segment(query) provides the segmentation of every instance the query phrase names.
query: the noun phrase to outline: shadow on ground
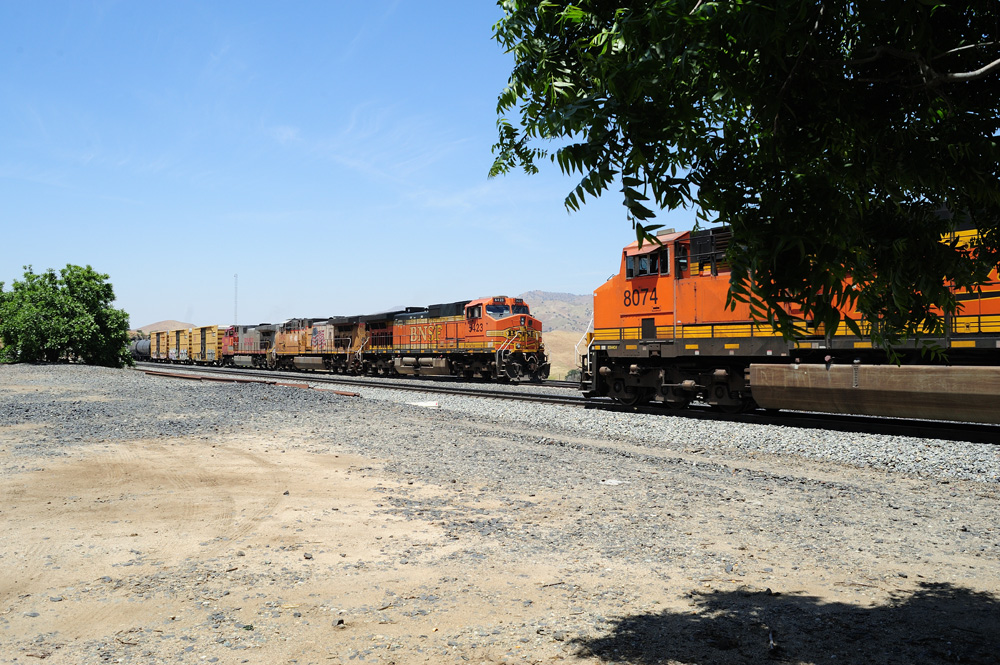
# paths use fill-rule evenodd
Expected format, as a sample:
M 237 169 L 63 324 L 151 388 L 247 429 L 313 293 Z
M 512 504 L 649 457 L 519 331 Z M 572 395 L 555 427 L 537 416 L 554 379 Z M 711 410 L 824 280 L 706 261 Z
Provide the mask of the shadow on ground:
M 1000 598 L 947 584 L 924 584 L 911 595 L 893 597 L 889 604 L 869 608 L 821 601 L 815 597 L 771 594 L 770 590 L 694 593 L 691 612 L 632 615 L 617 622 L 609 636 L 590 640 L 575 640 L 581 655 L 596 656 L 604 661 L 640 665 L 672 662 L 697 665 L 770 662 L 857 664 L 888 663 L 911 664 L 940 663 L 1000 664 Z

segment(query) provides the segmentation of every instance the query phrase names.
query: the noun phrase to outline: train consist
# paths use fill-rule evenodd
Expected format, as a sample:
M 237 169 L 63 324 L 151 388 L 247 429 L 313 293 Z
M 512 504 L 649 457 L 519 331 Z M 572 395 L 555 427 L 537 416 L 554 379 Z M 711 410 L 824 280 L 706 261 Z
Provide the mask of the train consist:
M 946 350 L 948 365 L 929 363 L 914 345 L 899 350 L 903 364 L 888 363 L 884 352 L 841 328 L 836 335 L 818 335 L 788 342 L 766 325 L 753 323 L 747 305 L 731 310 L 725 306 L 730 277 L 725 256 L 731 233 L 725 228 L 663 234 L 657 243 L 630 244 L 622 250 L 619 273 L 594 291 L 594 328 L 583 364 L 583 388 L 589 396 L 608 396 L 627 406 L 654 401 L 678 410 L 696 399 L 732 413 L 756 407 L 996 423 L 1000 420 L 1000 285 L 995 280 L 964 300 L 962 310 L 949 321 L 946 336 L 932 340 Z
M 213 326 L 154 332 L 134 348 L 134 355 L 158 362 L 219 365 L 276 369 L 324 370 L 347 374 L 424 376 L 437 375 L 514 381 L 547 379 L 549 368 L 542 339 L 542 323 L 530 314 L 529 306 L 522 299 L 499 296 L 358 316 L 288 320 L 281 324 L 240 325 L 227 327 Z

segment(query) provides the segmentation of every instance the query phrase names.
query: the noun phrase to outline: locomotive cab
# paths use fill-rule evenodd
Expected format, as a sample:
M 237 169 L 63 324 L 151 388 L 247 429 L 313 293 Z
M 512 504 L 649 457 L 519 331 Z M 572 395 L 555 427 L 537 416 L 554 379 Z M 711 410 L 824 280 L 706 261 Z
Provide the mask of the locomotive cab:
M 729 234 L 724 228 L 692 232 L 668 230 L 658 235 L 655 242 L 632 243 L 622 250 L 619 272 L 594 291 L 594 330 L 584 374 L 589 396 L 608 396 L 628 406 L 656 400 L 672 407 L 683 407 L 696 399 L 727 410 L 739 410 L 751 406 L 742 364 L 731 360 L 737 347 L 720 337 L 733 322 L 750 320 L 748 308 L 738 305 L 736 311 L 726 308 L 730 272 L 725 257 Z M 787 354 L 787 346 L 776 346 L 770 351 Z M 775 341 L 773 335 L 765 337 L 768 343 Z
M 468 340 L 470 344 L 476 345 L 493 354 L 492 373 L 495 378 L 542 380 L 548 376 L 549 366 L 541 339 L 542 323 L 531 316 L 529 306 L 520 298 L 510 298 L 503 295 L 472 301 L 466 305 L 465 312 Z

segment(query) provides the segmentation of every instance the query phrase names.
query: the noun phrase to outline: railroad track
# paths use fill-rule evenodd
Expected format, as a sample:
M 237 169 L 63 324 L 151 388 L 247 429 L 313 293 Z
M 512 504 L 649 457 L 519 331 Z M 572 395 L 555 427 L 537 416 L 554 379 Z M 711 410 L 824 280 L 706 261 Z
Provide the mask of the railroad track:
M 359 377 L 322 373 L 263 372 L 259 370 L 193 366 L 178 366 L 149 363 L 137 363 L 137 367 L 148 374 L 178 378 L 238 381 L 281 385 L 306 386 L 310 384 L 328 384 L 409 391 L 414 392 L 472 397 L 491 398 L 571 406 L 586 406 L 588 401 L 580 395 L 549 395 L 536 390 L 517 392 L 507 390 L 489 390 L 477 387 L 474 383 L 415 380 L 411 379 L 398 380 L 387 378 L 377 378 Z M 547 384 L 506 384 L 513 386 L 526 386 L 541 387 Z
M 540 388 L 561 388 L 574 389 L 579 385 L 574 382 L 547 382 L 540 384 L 505 384 L 529 389 L 523 391 L 482 389 L 474 383 L 420 379 L 399 379 L 348 376 L 313 372 L 267 372 L 251 369 L 164 365 L 153 363 L 136 363 L 138 369 L 148 374 L 187 379 L 261 383 L 277 385 L 308 387 L 312 384 L 325 384 L 349 386 L 359 388 L 376 388 L 434 394 L 521 401 L 615 412 L 799 428 L 825 429 L 835 431 L 979 443 L 1000 444 L 1000 426 L 969 423 L 909 420 L 866 416 L 785 411 L 775 414 L 761 411 L 739 414 L 722 413 L 706 405 L 693 405 L 683 410 L 669 410 L 653 406 L 624 406 L 605 398 L 589 399 L 579 395 L 543 393 Z

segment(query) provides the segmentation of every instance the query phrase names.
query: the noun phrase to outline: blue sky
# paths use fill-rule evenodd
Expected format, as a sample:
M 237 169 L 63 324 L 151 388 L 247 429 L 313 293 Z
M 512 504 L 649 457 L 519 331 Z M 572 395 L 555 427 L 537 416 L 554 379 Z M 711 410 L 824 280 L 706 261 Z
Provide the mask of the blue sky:
M 9 285 L 30 264 L 37 270 L 87 264 L 110 275 L 118 300 L 135 327 L 169 318 L 202 325 L 231 323 L 234 315 L 234 275 L 239 274 L 238 319 L 243 323 L 372 312 L 396 307 L 540 290 L 588 294 L 618 268 L 619 249 L 635 238 L 615 191 L 570 215 L 562 203 L 575 181 L 547 162 L 538 176 L 516 173 L 489 181 L 497 97 L 507 80 L 512 61 L 490 37 L 501 10 L 490 0 L 328 2 L 22 2 L 0 1 L 0 280 Z M 693 226 L 693 212 L 678 212 L 659 221 L 679 229 Z

